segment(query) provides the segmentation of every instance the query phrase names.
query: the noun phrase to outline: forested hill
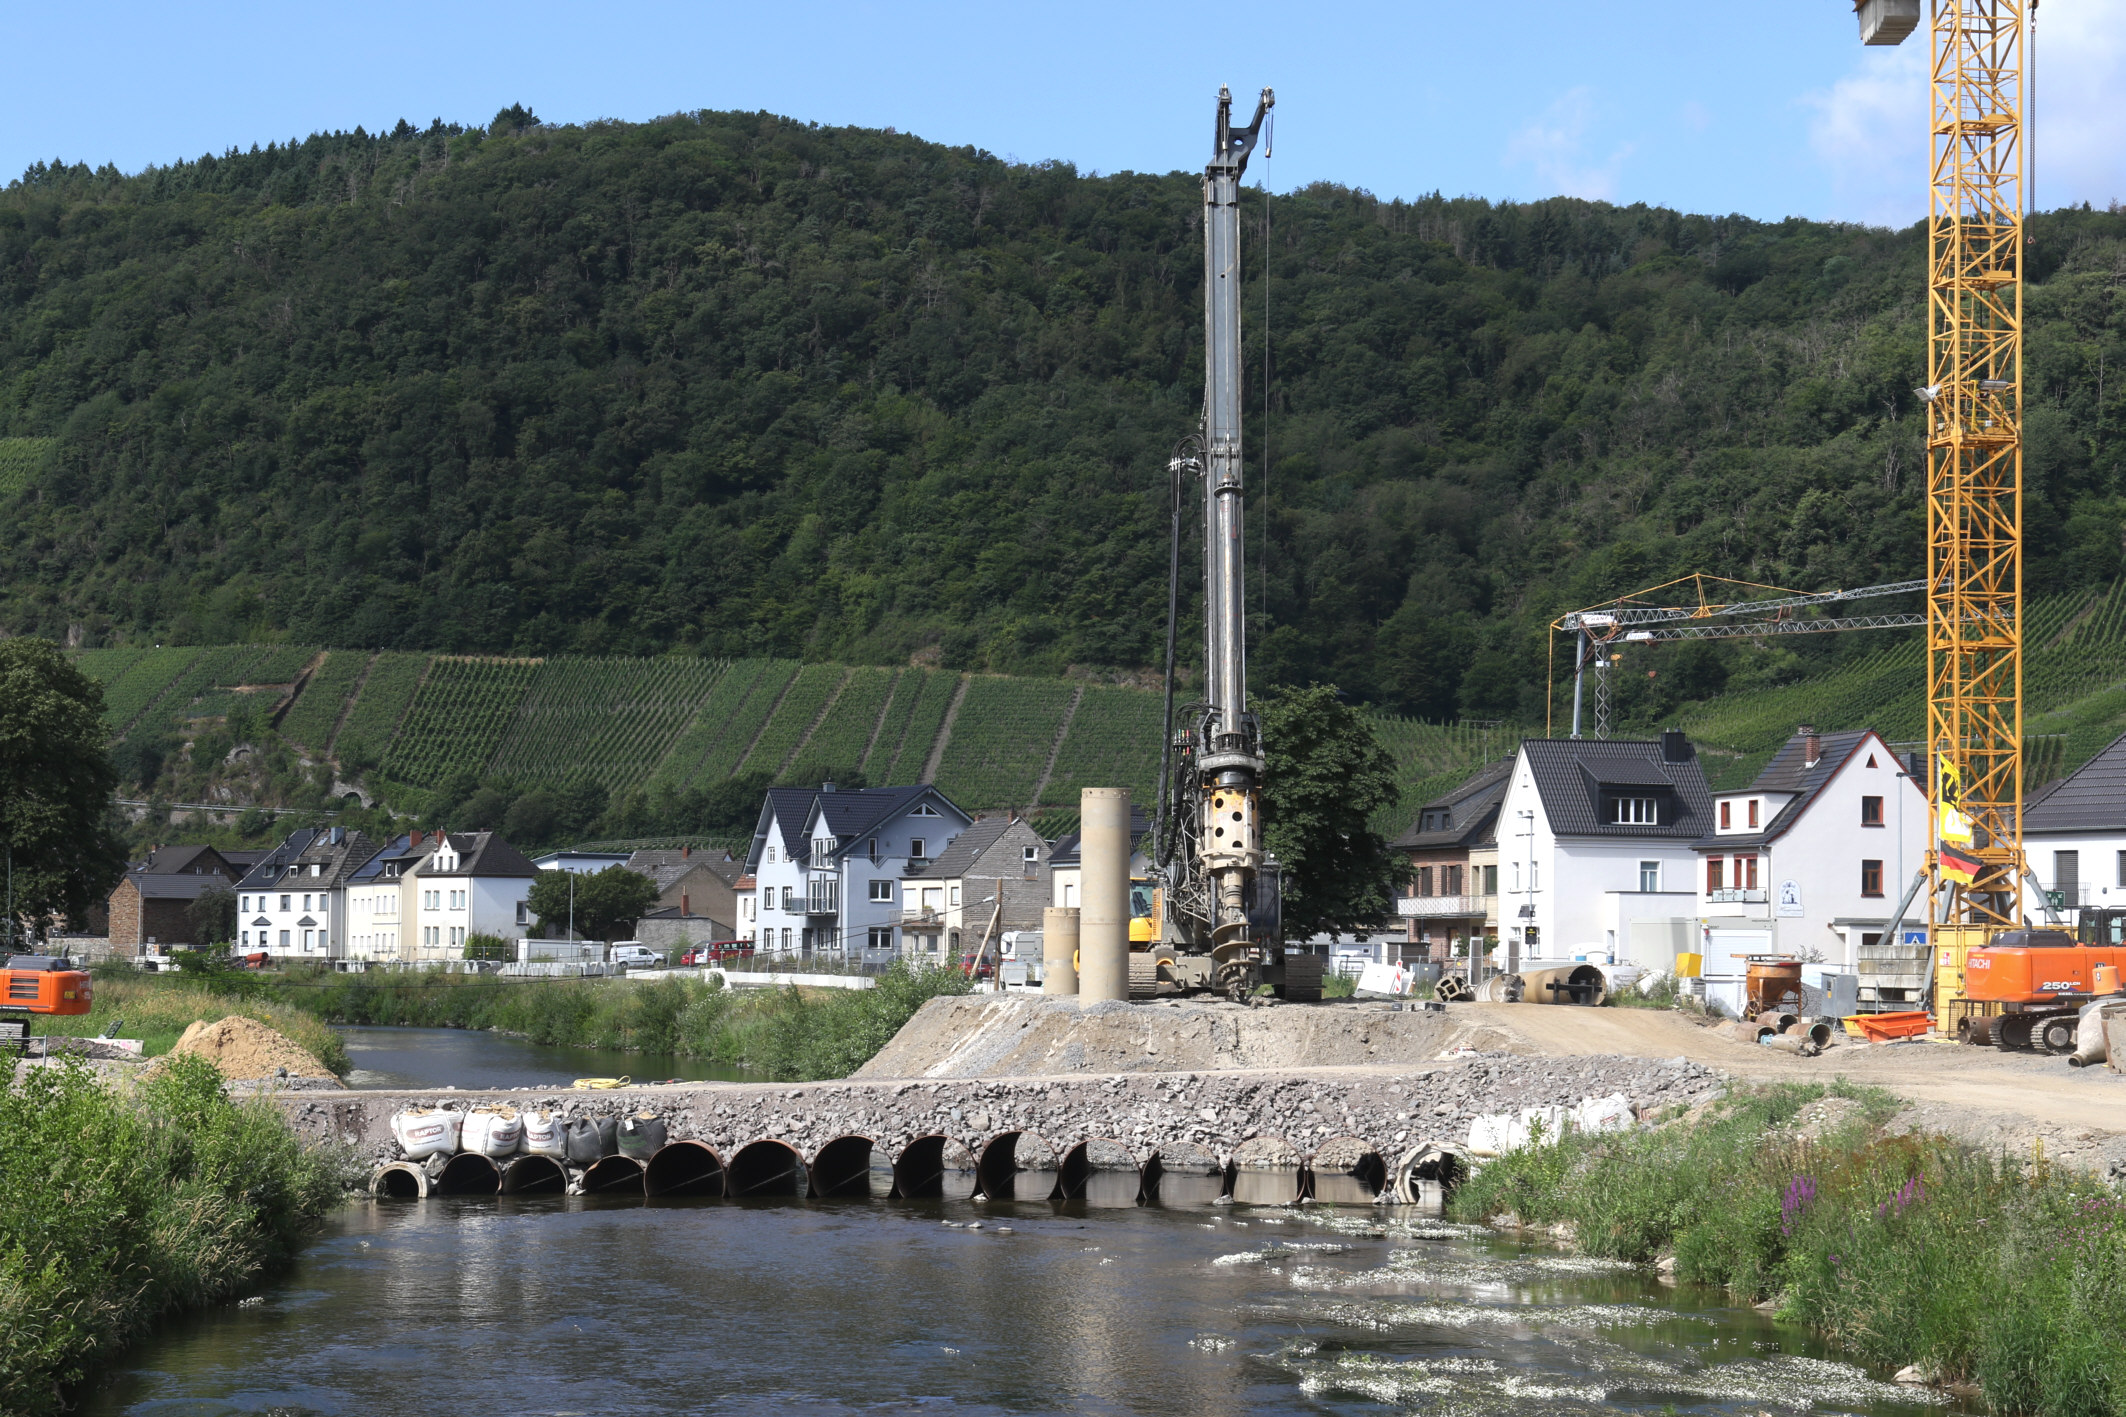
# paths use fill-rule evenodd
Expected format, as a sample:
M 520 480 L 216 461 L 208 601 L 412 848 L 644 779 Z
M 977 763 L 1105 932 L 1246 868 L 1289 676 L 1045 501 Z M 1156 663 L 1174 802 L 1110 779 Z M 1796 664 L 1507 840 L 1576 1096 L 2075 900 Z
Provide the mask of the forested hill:
M 1199 188 L 1192 174 L 1091 176 L 891 134 L 724 112 L 557 129 L 514 109 L 488 127 L 335 134 L 141 173 L 40 165 L 0 194 L 1 628 L 97 644 L 266 640 L 441 651 L 769 656 L 1033 673 L 1156 662 L 1165 595 L 1166 454 L 1200 406 Z M 1518 206 L 1436 197 L 1403 203 L 1321 186 L 1274 202 L 1271 246 L 1272 468 L 1263 476 L 1260 407 L 1249 414 L 1256 542 L 1269 512 L 1264 621 L 1253 632 L 1258 675 L 1327 680 L 1396 713 L 1539 717 L 1545 619 L 1559 608 L 1695 569 L 1806 589 L 1912 575 L 1919 559 L 1922 235 L 1791 221 L 1775 224 L 1561 200 Z M 2031 589 L 2063 592 L 2119 573 L 2123 516 L 2116 401 L 2126 216 L 2072 211 L 2040 219 L 2029 308 Z M 1702 651 L 1626 704 L 1629 715 L 1666 713 L 1665 697 L 1794 676 L 1845 649 L 1824 641 Z M 1249 388 L 1261 388 L 1264 293 L 1259 197 L 1249 198 Z

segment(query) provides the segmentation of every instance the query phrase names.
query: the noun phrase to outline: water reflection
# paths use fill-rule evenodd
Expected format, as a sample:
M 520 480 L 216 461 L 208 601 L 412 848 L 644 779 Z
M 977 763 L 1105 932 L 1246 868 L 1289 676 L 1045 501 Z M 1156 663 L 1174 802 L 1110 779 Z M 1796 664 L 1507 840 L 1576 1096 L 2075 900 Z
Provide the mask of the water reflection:
M 626 1075 L 638 1080 L 758 1080 L 744 1070 L 695 1058 L 674 1055 L 540 1045 L 520 1037 L 479 1030 L 369 1026 L 338 1028 L 354 1068 L 347 1079 L 349 1087 L 371 1089 L 455 1086 L 465 1090 L 564 1086 L 577 1077 Z
M 1101 1206 L 1078 1202 L 698 1201 L 511 1195 L 350 1207 L 259 1307 L 221 1309 L 172 1327 L 83 1405 L 89 1414 L 548 1412 L 872 1412 L 914 1405 L 957 1413 L 1050 1411 L 1212 1414 L 1304 1411 L 1514 1413 L 1843 1411 L 1888 1415 L 1926 1410 L 1929 1398 L 1860 1371 L 1752 1310 L 1709 1306 L 1705 1294 L 1662 1288 L 1638 1273 L 1516 1244 L 1400 1209 Z

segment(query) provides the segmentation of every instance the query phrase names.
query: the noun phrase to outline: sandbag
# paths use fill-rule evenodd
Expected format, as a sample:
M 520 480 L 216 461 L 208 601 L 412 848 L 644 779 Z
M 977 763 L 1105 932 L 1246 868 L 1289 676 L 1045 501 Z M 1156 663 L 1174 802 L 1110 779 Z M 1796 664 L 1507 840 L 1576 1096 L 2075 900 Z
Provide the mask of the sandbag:
M 523 1127 L 517 1109 L 506 1105 L 474 1107 L 467 1115 L 462 1127 L 460 1147 L 463 1151 L 493 1157 L 509 1156 L 517 1151 L 522 1139 Z
M 1635 1125 L 1636 1117 L 1629 1097 L 1622 1093 L 1615 1093 L 1607 1096 L 1584 1099 L 1574 1111 L 1573 1122 L 1577 1130 L 1587 1133 L 1600 1133 L 1629 1130 Z
M 617 1122 L 612 1117 L 578 1118 L 566 1124 L 565 1133 L 565 1155 L 569 1163 L 588 1166 L 607 1156 L 617 1154 Z
M 522 1119 L 523 1127 L 522 1148 L 526 1153 L 562 1159 L 566 1153 L 562 1122 L 553 1114 L 543 1110 L 532 1110 L 524 1113 Z
M 454 1154 L 458 1148 L 463 1114 L 445 1109 L 410 1107 L 395 1114 L 392 1120 L 392 1132 L 407 1160 L 422 1160 L 432 1156 Z
M 647 1162 L 654 1153 L 665 1145 L 667 1138 L 667 1124 L 654 1113 L 642 1112 L 622 1119 L 618 1127 L 618 1147 L 621 1155 Z

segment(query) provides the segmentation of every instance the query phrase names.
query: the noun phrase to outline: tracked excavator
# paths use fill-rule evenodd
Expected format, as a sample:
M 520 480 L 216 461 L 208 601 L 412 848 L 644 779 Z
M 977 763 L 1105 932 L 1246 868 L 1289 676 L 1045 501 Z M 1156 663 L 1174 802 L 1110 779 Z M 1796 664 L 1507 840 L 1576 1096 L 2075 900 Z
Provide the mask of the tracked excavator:
M 1216 991 L 1236 1000 L 1254 1000 L 1267 990 L 1289 1001 L 1320 999 L 1323 960 L 1314 954 L 1286 947 L 1282 938 L 1279 872 L 1261 844 L 1261 788 L 1266 766 L 1259 724 L 1248 706 L 1245 655 L 1241 317 L 1240 182 L 1275 98 L 1264 88 L 1250 123 L 1234 125 L 1230 90 L 1220 88 L 1212 156 L 1204 175 L 1206 382 L 1201 427 L 1177 447 L 1169 463 L 1172 497 L 1165 712 L 1158 802 L 1139 886 L 1148 886 L 1148 913 L 1132 912 L 1130 986 L 1133 999 L 1174 992 Z M 1204 694 L 1196 703 L 1175 704 L 1175 657 L 1184 524 L 1191 501 L 1201 507 L 1203 556 Z
M 91 976 L 63 956 L 14 955 L 5 959 L 4 967 L 0 967 L 0 1052 L 18 1051 L 25 1046 L 32 1016 L 75 1016 L 89 1014 L 93 1006 Z

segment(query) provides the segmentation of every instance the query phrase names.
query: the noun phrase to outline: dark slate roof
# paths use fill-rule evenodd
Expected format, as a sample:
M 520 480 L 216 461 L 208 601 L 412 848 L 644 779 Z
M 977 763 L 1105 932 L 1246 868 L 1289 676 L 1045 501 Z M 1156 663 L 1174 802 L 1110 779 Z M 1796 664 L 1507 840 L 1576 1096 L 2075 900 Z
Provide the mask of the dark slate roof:
M 1511 778 L 1515 762 L 1510 758 L 1486 765 L 1454 789 L 1424 805 L 1410 829 L 1392 843 L 1397 849 L 1410 850 L 1466 848 L 1489 844 L 1495 834 L 1497 815 Z M 1442 811 L 1449 813 L 1445 829 L 1427 831 L 1421 830 L 1428 816 Z
M 2126 736 L 2120 737 L 2024 809 L 2024 832 L 2105 831 L 2126 829 Z
M 269 855 L 269 849 L 220 849 L 219 854 L 231 865 L 241 871 L 247 871 Z
M 953 878 L 960 877 L 972 866 L 979 855 L 1000 840 L 1013 823 L 1010 818 L 982 818 L 962 830 L 945 848 L 924 867 L 908 872 L 909 877 Z
M 234 889 L 226 876 L 216 873 L 195 874 L 189 871 L 181 874 L 131 872 L 123 879 L 134 886 L 143 900 L 193 900 L 215 889 Z
M 538 875 L 538 868 L 496 831 L 448 833 L 448 841 L 460 857 L 458 869 L 450 874 L 479 877 L 533 878 Z
M 899 787 L 825 790 L 821 788 L 770 788 L 766 797 L 752 847 L 739 867 L 742 874 L 757 864 L 757 852 L 764 843 L 770 813 L 778 826 L 785 852 L 791 859 L 802 859 L 809 851 L 808 840 L 815 813 L 825 820 L 829 831 L 841 844 L 839 854 L 846 855 L 856 849 L 859 839 L 909 810 L 927 796 L 953 815 L 943 818 L 957 828 L 969 817 L 928 783 Z
M 661 892 L 697 870 L 706 870 L 728 885 L 734 885 L 744 870 L 743 862 L 732 860 L 720 849 L 687 854 L 677 849 L 637 849 L 625 863 L 628 869 L 647 875 Z
M 288 867 L 317 864 L 325 868 L 317 879 L 317 888 L 330 889 L 345 883 L 357 870 L 379 854 L 377 843 L 359 831 L 348 832 L 335 829 L 300 829 L 262 857 L 239 883 L 247 889 L 263 890 L 286 884 L 284 878 Z
M 400 833 L 349 874 L 349 883 L 374 881 L 381 878 L 387 863 L 395 860 L 403 862 L 409 858 L 409 833 Z
M 1788 802 L 1755 833 L 1715 833 L 1710 813 L 1702 839 L 1695 844 L 1700 848 L 1743 849 L 1763 846 L 1781 837 L 1799 821 L 1827 785 L 1864 744 L 1873 744 L 1893 773 L 1904 766 L 1871 729 L 1819 734 L 1819 757 L 1813 765 L 1804 765 L 1804 739 L 1796 734 L 1781 747 L 1745 791 L 1762 794 L 1793 794 Z M 1888 785 L 1894 790 L 1897 781 L 1892 775 Z
M 239 882 L 240 887 L 251 889 L 269 888 L 279 882 L 288 866 L 294 863 L 321 833 L 317 828 L 302 828 L 293 832 L 265 854 Z
M 1682 743 L 1682 762 L 1663 761 L 1663 742 L 1643 740 L 1530 739 L 1522 743 L 1551 828 L 1558 836 L 1630 839 L 1694 839 L 1711 828 L 1710 796 L 1701 766 L 1687 741 Z M 1641 790 L 1654 786 L 1663 802 L 1660 825 L 1624 825 L 1603 821 L 1602 793 L 1597 784 L 1607 782 Z
M 168 875 L 191 874 L 212 874 L 225 877 L 229 875 L 233 863 L 215 848 L 204 845 L 161 846 L 130 869 L 141 874 Z M 233 873 L 239 877 L 243 872 L 239 867 Z

